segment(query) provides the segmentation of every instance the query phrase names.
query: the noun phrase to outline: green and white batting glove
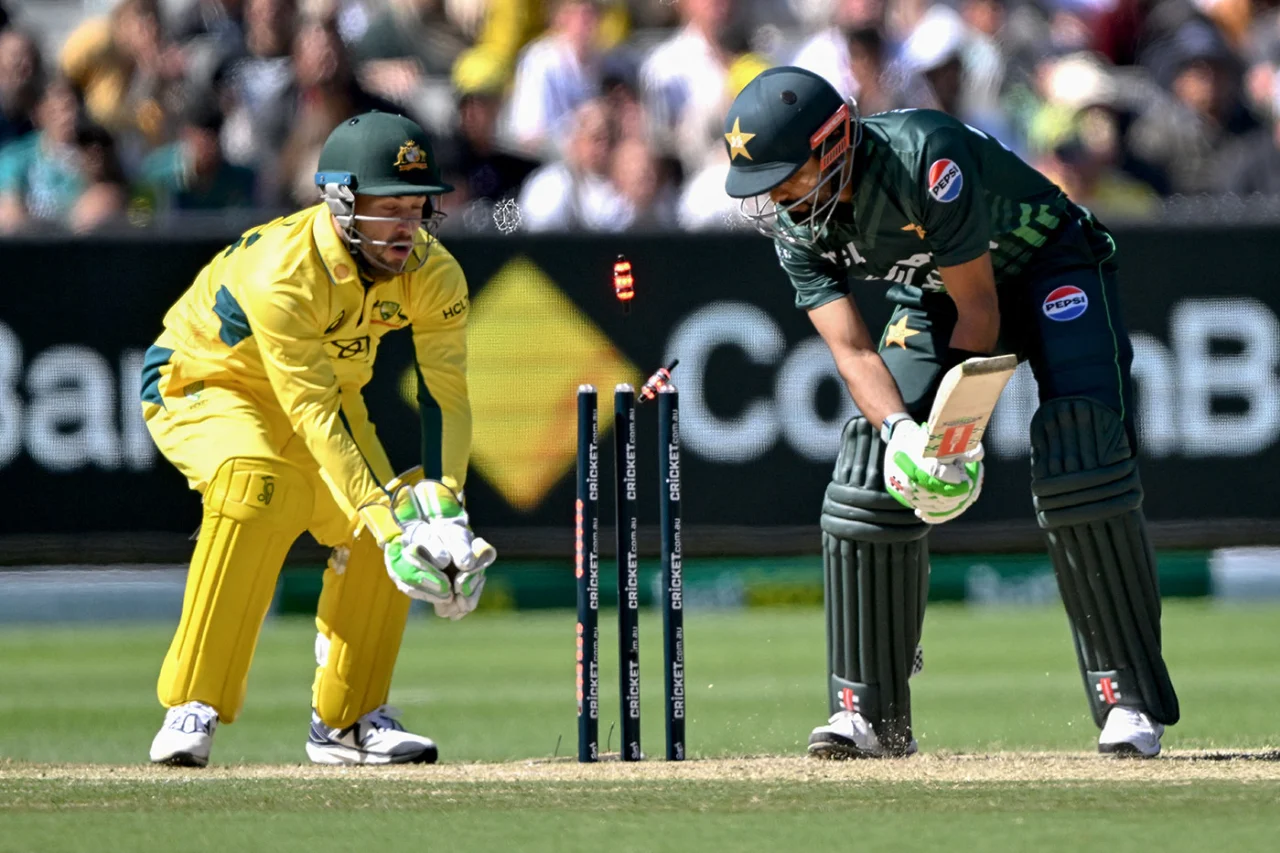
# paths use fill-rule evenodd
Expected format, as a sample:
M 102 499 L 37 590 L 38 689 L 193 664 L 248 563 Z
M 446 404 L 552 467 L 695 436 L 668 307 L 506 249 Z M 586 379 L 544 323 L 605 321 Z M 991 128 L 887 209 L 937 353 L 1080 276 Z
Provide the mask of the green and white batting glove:
M 902 420 L 895 424 L 886 448 L 884 467 L 884 478 L 887 492 L 905 506 L 913 510 L 918 518 L 930 524 L 939 524 L 956 518 L 975 502 L 980 493 L 984 477 L 982 446 L 950 463 L 922 455 L 929 434 L 924 426 L 908 420 Z
M 409 506 L 413 507 L 414 517 L 427 525 L 428 530 L 423 537 L 436 554 L 444 553 L 448 561 L 445 570 L 450 574 L 453 599 L 433 604 L 438 615 L 455 620 L 460 619 L 474 610 L 478 603 L 485 584 L 487 568 L 497 559 L 496 549 L 484 539 L 475 535 L 469 524 L 469 516 L 459 495 L 444 484 L 434 480 L 424 480 L 411 487 Z

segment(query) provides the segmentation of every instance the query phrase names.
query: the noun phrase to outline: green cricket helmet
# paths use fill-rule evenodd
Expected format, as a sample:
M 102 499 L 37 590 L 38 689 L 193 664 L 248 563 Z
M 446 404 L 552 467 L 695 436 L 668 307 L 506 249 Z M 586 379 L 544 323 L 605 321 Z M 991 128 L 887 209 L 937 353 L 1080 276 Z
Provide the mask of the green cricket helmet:
M 372 111 L 346 120 L 332 131 L 321 150 L 315 182 L 348 244 L 359 247 L 364 259 L 380 269 L 394 273 L 411 271 L 425 265 L 430 237 L 434 235 L 444 214 L 435 211 L 430 196 L 451 192 L 454 188 L 442 180 L 428 135 L 417 123 L 401 115 Z M 411 253 L 399 269 L 393 269 L 364 250 L 370 246 L 387 246 L 389 242 L 368 239 L 357 227 L 359 221 L 394 221 L 387 217 L 356 216 L 354 212 L 356 195 L 383 197 L 404 196 L 422 196 L 424 200 L 422 227 L 428 237 L 415 236 Z M 411 260 L 417 261 L 412 268 L 407 267 Z
M 741 199 L 741 211 L 764 235 L 810 246 L 818 239 L 834 212 L 840 195 L 852 180 L 853 153 L 862 132 L 855 101 L 843 99 L 831 85 L 815 73 L 796 67 L 784 66 L 766 70 L 755 77 L 736 97 L 726 117 L 724 139 L 731 162 L 725 186 L 727 195 Z M 813 189 L 802 197 L 777 206 L 768 196 L 769 191 L 788 180 L 815 157 L 819 164 L 819 177 Z M 808 205 L 803 214 L 795 209 Z

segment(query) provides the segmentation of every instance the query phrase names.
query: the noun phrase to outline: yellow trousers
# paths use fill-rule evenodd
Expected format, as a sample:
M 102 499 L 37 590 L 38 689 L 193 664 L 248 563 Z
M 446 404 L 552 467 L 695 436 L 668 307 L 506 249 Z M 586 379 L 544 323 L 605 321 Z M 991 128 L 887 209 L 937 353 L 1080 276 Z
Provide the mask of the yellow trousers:
M 223 723 L 234 722 L 243 704 L 246 682 L 261 626 L 269 610 L 282 564 L 293 542 L 305 531 L 335 550 L 326 573 L 317 616 L 317 669 L 313 689 L 313 706 L 328 726 L 343 728 L 386 701 L 410 602 L 387 577 L 380 550 L 369 534 L 360 533 L 332 497 L 324 475 L 274 400 L 261 399 L 242 388 L 199 384 L 175 392 L 164 387 L 168 376 L 161 380 L 162 404 L 143 403 L 145 421 L 160 451 L 203 497 L 203 520 L 188 575 L 181 620 L 161 669 L 157 695 L 166 708 L 197 700 L 214 707 Z M 380 482 L 390 482 L 392 470 L 361 401 L 344 401 L 344 413 L 357 441 Z

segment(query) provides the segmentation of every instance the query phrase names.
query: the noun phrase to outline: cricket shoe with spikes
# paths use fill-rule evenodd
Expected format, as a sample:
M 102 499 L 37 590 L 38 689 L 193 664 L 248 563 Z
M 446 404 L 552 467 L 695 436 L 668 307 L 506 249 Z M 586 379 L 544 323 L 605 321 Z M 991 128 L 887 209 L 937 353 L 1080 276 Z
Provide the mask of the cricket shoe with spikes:
M 208 762 L 212 739 L 218 723 L 218 714 L 212 707 L 200 702 L 191 702 L 168 709 L 163 726 L 153 740 L 150 750 L 150 760 L 155 763 L 189 767 L 205 767 Z
M 309 737 L 306 744 L 307 754 L 313 763 L 331 765 L 377 765 L 415 763 L 435 763 L 438 757 L 437 745 L 428 738 L 407 732 L 397 719 L 399 711 L 389 705 L 383 705 L 359 718 L 354 724 L 343 729 L 329 728 L 313 710 Z
M 827 725 L 815 728 L 811 734 L 807 751 L 812 756 L 823 759 L 846 759 L 894 757 L 911 755 L 917 753 L 917 742 L 913 739 L 902 753 L 891 752 L 882 745 L 871 724 L 860 713 L 843 710 L 831 716 Z
M 1099 738 L 1098 749 L 1099 753 L 1128 757 L 1155 758 L 1161 751 L 1161 738 L 1165 729 L 1163 725 L 1154 721 L 1145 712 L 1117 705 L 1109 711 L 1104 727 Z

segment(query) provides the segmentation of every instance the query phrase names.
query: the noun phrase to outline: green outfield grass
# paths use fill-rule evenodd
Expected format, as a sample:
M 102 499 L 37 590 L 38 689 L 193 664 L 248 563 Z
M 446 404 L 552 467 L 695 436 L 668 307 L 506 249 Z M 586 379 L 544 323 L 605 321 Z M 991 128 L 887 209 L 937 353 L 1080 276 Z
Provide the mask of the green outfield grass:
M 48 853 L 93 850 L 162 851 L 384 851 L 388 853 L 457 850 L 514 851 L 797 851 L 827 849 L 877 850 L 1159 851 L 1180 850 L 1266 851 L 1275 849 L 1277 783 L 1204 781 L 1191 784 L 951 784 L 838 782 L 769 784 L 727 781 L 614 784 L 443 784 L 372 781 L 363 773 L 361 782 L 312 780 L 180 785 L 172 782 L 41 784 L 1 787 L 7 802 L 0 806 L 0 850 Z
M 177 771 L 159 774 L 87 767 L 47 774 L 38 763 L 140 765 L 162 717 L 153 686 L 172 625 L 0 629 L 0 851 L 120 850 L 347 850 L 364 843 L 371 850 L 773 850 L 820 844 L 880 849 L 1199 850 L 1211 844 L 1226 850 L 1271 850 L 1280 824 L 1280 764 L 1261 761 L 1148 761 L 1139 777 L 1109 775 L 1120 765 L 1082 756 L 1096 740 L 1060 610 L 934 607 L 925 625 L 926 670 L 913 684 L 917 734 L 924 757 L 894 764 L 893 779 L 879 769 L 809 770 L 813 763 L 762 759 L 748 763 L 761 778 L 739 778 L 737 770 L 691 776 L 696 760 L 667 776 L 628 777 L 631 767 L 613 767 L 607 775 L 501 778 L 431 775 L 444 767 L 390 779 L 375 772 L 320 774 L 280 767 L 267 777 Z M 415 619 L 406 636 L 391 697 L 408 725 L 437 739 L 443 762 L 517 762 L 575 753 L 572 613 L 480 614 L 459 623 Z M 799 755 L 811 728 L 825 718 L 822 611 L 799 608 L 687 614 L 689 749 L 695 759 Z M 1165 645 L 1185 717 L 1164 739 L 1170 749 L 1255 750 L 1280 747 L 1280 609 L 1179 602 L 1165 606 Z M 305 619 L 285 619 L 265 626 L 241 720 L 217 731 L 215 765 L 299 765 L 308 722 L 313 626 Z M 957 762 L 948 755 L 1008 751 L 1081 752 L 1075 761 L 972 780 L 965 772 L 934 773 Z M 648 617 L 643 624 L 644 746 L 650 755 L 662 755 L 660 624 Z M 617 715 L 616 636 L 611 612 L 602 615 L 602 741 Z

